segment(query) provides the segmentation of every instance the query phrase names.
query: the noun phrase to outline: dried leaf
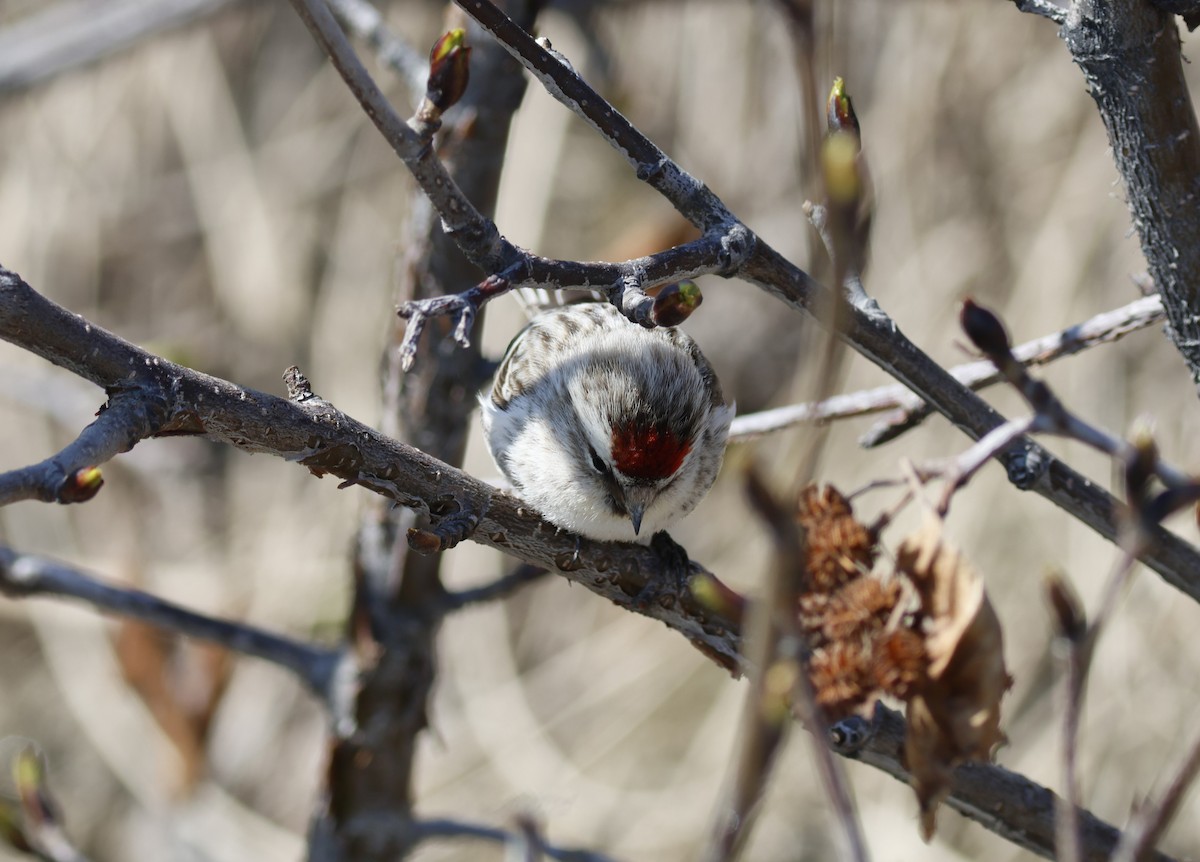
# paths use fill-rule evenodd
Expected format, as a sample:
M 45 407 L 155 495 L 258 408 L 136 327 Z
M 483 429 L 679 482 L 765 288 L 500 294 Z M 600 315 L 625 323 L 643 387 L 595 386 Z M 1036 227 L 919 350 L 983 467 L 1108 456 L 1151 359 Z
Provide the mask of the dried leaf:
M 908 703 L 905 754 L 920 806 L 922 833 L 927 841 L 934 832 L 936 806 L 950 789 L 953 767 L 966 760 L 989 760 L 994 747 L 1004 739 L 999 729 L 1000 701 L 1011 680 L 1004 666 L 1000 623 L 986 596 L 982 579 L 959 552 L 942 541 L 941 524 L 933 520 L 902 544 L 897 553 L 897 569 L 914 583 L 921 601 L 922 632 L 928 661 L 927 674 Z
M 177 782 L 174 789 L 183 794 L 190 793 L 203 775 L 205 767 L 205 750 L 209 725 L 224 693 L 231 667 L 229 655 L 225 649 L 207 644 L 179 643 L 148 624 L 130 620 L 122 624 L 116 635 L 115 648 L 123 676 L 143 701 L 181 756 L 184 771 L 173 779 Z

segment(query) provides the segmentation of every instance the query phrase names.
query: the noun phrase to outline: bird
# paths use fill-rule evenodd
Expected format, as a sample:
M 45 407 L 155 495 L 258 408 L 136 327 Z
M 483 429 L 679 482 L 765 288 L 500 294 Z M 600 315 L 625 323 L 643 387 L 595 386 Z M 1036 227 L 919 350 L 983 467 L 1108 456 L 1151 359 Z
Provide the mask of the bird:
M 726 403 L 715 372 L 692 338 L 677 328 L 638 326 L 608 302 L 585 302 L 542 310 L 515 336 L 497 368 L 490 391 L 480 395 L 482 423 L 490 453 L 517 496 L 553 525 L 594 540 L 651 543 L 653 539 L 694 509 L 710 489 L 719 472 L 735 407 Z

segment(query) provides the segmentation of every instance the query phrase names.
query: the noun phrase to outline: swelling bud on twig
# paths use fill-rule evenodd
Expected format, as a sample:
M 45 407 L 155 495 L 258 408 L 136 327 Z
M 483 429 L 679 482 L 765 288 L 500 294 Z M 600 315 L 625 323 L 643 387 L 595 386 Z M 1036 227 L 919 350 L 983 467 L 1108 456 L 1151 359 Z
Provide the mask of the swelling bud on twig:
M 62 503 L 74 503 L 85 502 L 93 498 L 98 492 L 104 483 L 101 471 L 97 466 L 79 469 L 64 480 L 58 491 L 58 500 Z
M 821 151 L 821 168 L 825 186 L 831 205 L 848 210 L 856 205 L 862 194 L 864 186 L 859 171 L 859 142 L 857 136 L 848 132 L 835 131 L 826 138 Z
M 689 280 L 665 285 L 655 297 L 652 313 L 652 318 L 658 326 L 673 327 L 683 323 L 702 303 L 703 295 L 696 283 Z
M 819 151 L 819 162 L 827 212 L 826 243 L 843 280 L 847 275 L 861 275 L 867 261 L 873 209 L 873 192 L 866 159 L 862 149 L 861 130 L 843 79 L 839 77 L 835 80 L 827 101 L 827 133 Z
M 960 324 L 965 334 L 980 351 L 994 361 L 999 361 L 1008 358 L 1011 354 L 1009 337 L 1001 320 L 992 312 L 968 298 L 963 303 L 960 313 Z
M 441 37 L 433 47 L 430 54 L 430 69 L 427 81 L 426 99 L 441 112 L 446 111 L 460 100 L 469 83 L 469 56 L 472 49 L 465 44 L 465 31 L 460 28 L 450 31 Z
M 1058 636 L 1070 641 L 1077 642 L 1082 639 L 1086 631 L 1086 618 L 1079 597 L 1069 583 L 1059 573 L 1053 572 L 1046 577 L 1045 588 L 1053 615 L 1056 632 Z

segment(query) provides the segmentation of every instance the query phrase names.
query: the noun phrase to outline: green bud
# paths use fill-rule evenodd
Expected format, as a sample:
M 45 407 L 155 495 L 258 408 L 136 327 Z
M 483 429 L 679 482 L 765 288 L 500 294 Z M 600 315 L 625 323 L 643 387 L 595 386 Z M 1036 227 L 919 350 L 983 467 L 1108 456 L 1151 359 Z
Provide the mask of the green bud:
M 469 57 L 471 49 L 465 42 L 465 31 L 461 29 L 454 29 L 442 36 L 434 45 L 430 54 L 430 69 L 427 81 L 426 99 L 440 111 L 444 112 L 458 102 L 467 88 L 469 81 Z

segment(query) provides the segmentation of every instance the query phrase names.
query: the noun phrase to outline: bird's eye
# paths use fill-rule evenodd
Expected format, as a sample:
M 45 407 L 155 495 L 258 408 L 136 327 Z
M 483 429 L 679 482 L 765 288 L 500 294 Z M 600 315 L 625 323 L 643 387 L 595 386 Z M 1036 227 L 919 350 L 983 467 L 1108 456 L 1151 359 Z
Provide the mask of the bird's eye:
M 602 475 L 608 473 L 608 467 L 600 456 L 593 448 L 589 447 L 589 452 L 593 468 Z

